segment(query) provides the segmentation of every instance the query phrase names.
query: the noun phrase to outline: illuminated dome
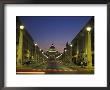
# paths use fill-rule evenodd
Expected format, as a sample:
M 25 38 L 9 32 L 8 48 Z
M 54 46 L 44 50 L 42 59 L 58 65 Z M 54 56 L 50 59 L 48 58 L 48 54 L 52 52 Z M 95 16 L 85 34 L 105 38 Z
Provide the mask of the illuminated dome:
M 55 46 L 52 44 L 48 51 L 51 52 L 56 52 Z

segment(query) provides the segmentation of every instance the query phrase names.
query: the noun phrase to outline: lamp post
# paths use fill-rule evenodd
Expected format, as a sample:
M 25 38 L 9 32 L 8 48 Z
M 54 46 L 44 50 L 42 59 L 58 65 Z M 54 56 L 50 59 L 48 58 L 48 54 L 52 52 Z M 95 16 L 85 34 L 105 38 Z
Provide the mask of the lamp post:
M 64 53 L 64 62 L 66 62 L 66 57 L 67 59 L 66 54 L 67 50 L 65 48 Z
M 72 44 L 70 44 L 70 62 L 72 62 Z
M 42 49 L 39 49 L 39 58 L 38 62 L 40 62 L 42 57 L 41 55 L 42 53 Z
M 87 64 L 87 68 L 92 68 L 92 58 L 91 45 L 91 30 L 92 28 L 90 26 L 86 28 L 87 32 L 87 61 L 88 59 Z
M 22 67 L 22 58 L 23 54 L 22 56 L 23 49 L 22 51 L 23 47 L 23 36 L 24 26 L 22 24 L 20 27 L 20 32 L 19 41 L 19 45 L 17 54 L 18 54 L 17 60 L 17 64 L 18 66 L 21 65 Z
M 37 56 L 36 52 L 36 49 L 37 43 L 35 43 L 35 61 L 37 62 L 36 54 Z

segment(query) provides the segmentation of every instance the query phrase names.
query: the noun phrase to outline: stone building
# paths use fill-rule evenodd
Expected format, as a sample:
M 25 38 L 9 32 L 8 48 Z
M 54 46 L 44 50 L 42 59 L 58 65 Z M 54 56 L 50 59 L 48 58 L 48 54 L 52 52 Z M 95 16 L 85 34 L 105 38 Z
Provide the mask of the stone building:
M 80 65 L 80 64 L 82 61 L 85 62 L 85 65 L 89 64 L 88 63 L 88 61 L 92 63 L 92 67 L 94 64 L 94 17 L 92 17 L 82 29 L 71 42 L 72 46 L 72 59 L 73 63 L 78 64 L 76 65 Z
M 19 18 L 17 16 L 16 18 L 16 56 L 17 64 L 22 64 L 26 61 L 29 60 L 33 60 L 34 59 L 35 49 L 34 41 L 30 34 L 28 32 L 24 26 L 23 30 L 20 29 L 20 26 L 23 25 Z

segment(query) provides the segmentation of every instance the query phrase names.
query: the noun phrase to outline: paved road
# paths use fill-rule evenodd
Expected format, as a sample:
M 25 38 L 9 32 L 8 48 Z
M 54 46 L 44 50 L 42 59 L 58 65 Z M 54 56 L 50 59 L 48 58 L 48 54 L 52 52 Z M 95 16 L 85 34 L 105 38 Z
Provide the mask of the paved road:
M 26 69 L 17 69 L 17 72 L 45 72 L 45 74 L 94 74 L 94 69 L 90 69 L 82 68 L 79 66 L 66 66 L 58 63 L 53 60 L 54 61 L 50 60 L 52 61 L 45 64 L 36 65 L 29 69 L 24 68 Z

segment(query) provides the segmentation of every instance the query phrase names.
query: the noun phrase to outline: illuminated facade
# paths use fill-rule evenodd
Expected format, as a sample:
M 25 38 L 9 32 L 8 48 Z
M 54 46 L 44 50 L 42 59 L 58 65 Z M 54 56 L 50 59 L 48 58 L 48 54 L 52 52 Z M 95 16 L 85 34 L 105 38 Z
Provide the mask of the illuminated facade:
M 16 55 L 17 63 L 22 63 L 22 65 L 24 61 L 25 62 L 27 60 L 33 60 L 34 58 L 34 52 L 35 50 L 34 45 L 34 41 L 31 36 L 27 31 L 25 28 L 25 26 L 21 32 L 20 27 L 22 25 L 23 25 L 19 19 L 20 18 L 16 18 Z M 22 57 L 20 59 L 22 60 L 17 60 L 20 58 L 18 57 Z M 20 48 L 20 47 L 22 47 L 21 51 Z M 19 54 L 22 53 L 21 55 Z M 22 38 L 21 36 L 22 34 Z
M 48 50 L 47 50 L 46 54 L 49 58 L 49 60 L 55 60 L 56 58 L 59 54 L 59 53 L 56 49 L 54 45 L 52 44 Z
M 23 27 L 23 25 L 17 16 L 16 21 L 16 61 L 18 66 L 23 64 L 24 63 L 28 61 L 32 61 L 36 63 L 41 62 L 45 59 L 46 59 L 46 55 L 45 57 L 42 52 L 38 46 L 39 45 L 34 44 L 34 41 L 30 34 L 29 34 L 25 28 L 25 27 L 21 30 L 20 28 L 22 24 Z
M 93 66 L 94 64 L 94 18 L 93 16 L 83 28 L 76 36 L 72 41 L 71 43 L 72 45 L 72 59 L 73 63 L 78 64 L 76 65 L 80 65 L 81 62 L 85 62 L 85 65 L 92 64 L 89 66 Z M 88 27 L 91 31 L 88 32 L 87 29 Z
M 84 65 L 90 67 L 90 69 L 93 65 L 94 67 L 94 17 L 92 17 L 82 29 L 71 42 L 69 45 L 67 41 L 66 45 L 66 49 L 65 47 L 63 53 L 62 57 L 62 61 L 66 64 L 64 65 L 68 64 L 72 64 L 81 65 L 82 61 Z

